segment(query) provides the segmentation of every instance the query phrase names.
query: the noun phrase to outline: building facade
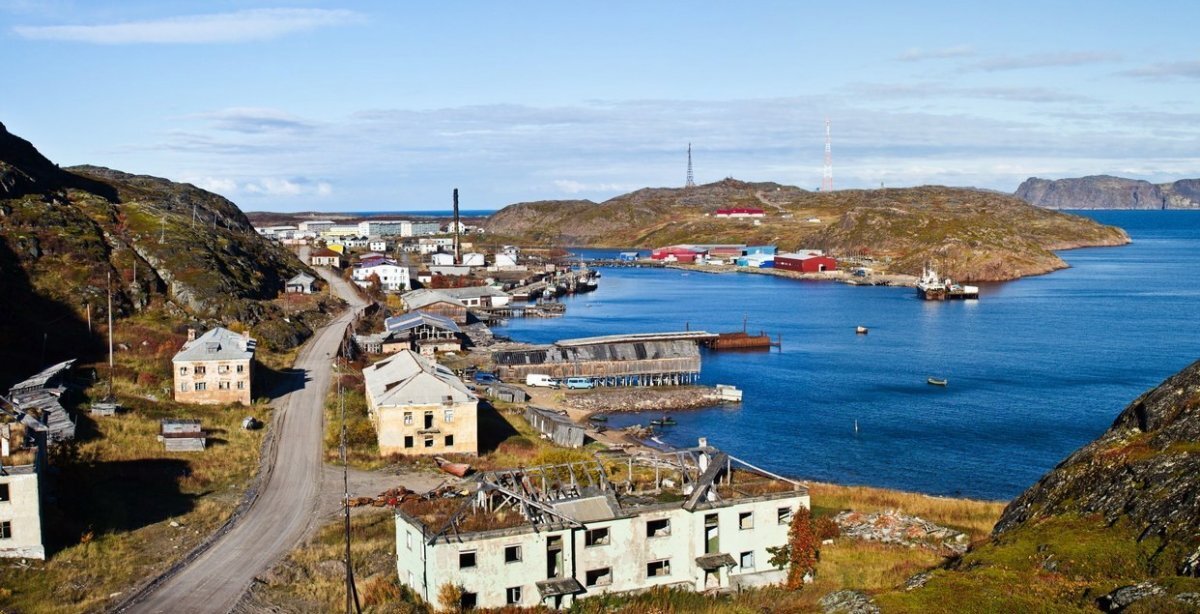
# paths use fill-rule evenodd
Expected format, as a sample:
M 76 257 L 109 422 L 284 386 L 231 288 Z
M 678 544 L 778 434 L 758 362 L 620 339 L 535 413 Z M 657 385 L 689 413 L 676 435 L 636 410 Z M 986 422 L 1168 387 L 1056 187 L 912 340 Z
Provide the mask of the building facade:
M 396 513 L 398 579 L 427 600 L 435 603 L 442 585 L 461 585 L 464 607 L 566 607 L 575 599 L 601 594 L 635 592 L 657 587 L 674 587 L 692 590 L 727 590 L 778 583 L 787 573 L 770 565 L 768 548 L 784 545 L 794 512 L 810 505 L 808 493 L 800 484 L 753 468 L 732 457 L 703 443 L 697 448 L 621 459 L 614 456 L 584 463 L 491 472 L 480 476 L 467 508 L 452 500 L 445 518 L 429 510 L 442 502 L 401 504 Z M 410 512 L 415 512 L 435 521 L 429 525 Z
M 44 560 L 46 556 L 41 525 L 41 472 L 44 465 L 44 434 L 35 434 L 33 447 L 23 447 L 27 439 L 25 435 L 27 426 L 0 414 L 0 558 L 27 558 Z
M 777 254 L 774 258 L 774 267 L 779 269 L 807 273 L 813 273 L 837 270 L 837 261 L 833 258 L 821 255 L 793 254 Z
M 372 238 L 385 237 L 399 237 L 412 235 L 412 222 L 405 220 L 369 220 L 358 223 L 358 234 Z
M 440 455 L 450 453 L 478 455 L 478 398 L 462 381 L 446 368 L 406 348 L 391 356 L 363 369 L 369 413 L 376 430 L 380 455 L 401 454 Z
M 386 292 L 406 292 L 410 286 L 409 268 L 397 265 L 394 261 L 383 259 L 376 259 L 358 264 L 352 271 L 352 279 L 361 287 L 367 288 L 370 284 L 370 279 L 372 275 L 378 276 L 382 289 Z
M 197 337 L 195 329 L 189 329 L 187 342 L 172 360 L 174 377 L 174 399 L 180 403 L 211 404 L 252 403 L 252 379 L 256 340 L 250 338 L 248 332 L 240 334 L 218 326 Z
M 317 248 L 312 250 L 309 257 L 311 266 L 327 266 L 339 269 L 342 265 L 342 256 L 339 252 L 326 248 Z

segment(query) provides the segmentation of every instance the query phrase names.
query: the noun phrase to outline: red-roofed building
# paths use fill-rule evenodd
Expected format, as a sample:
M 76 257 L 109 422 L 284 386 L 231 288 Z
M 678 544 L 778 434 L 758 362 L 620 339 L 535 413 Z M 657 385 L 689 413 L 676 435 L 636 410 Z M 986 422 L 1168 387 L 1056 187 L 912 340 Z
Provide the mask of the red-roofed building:
M 837 261 L 833 258 L 826 256 L 810 256 L 806 254 L 776 254 L 774 261 L 774 268 L 798 272 L 811 273 L 837 270 Z
M 706 250 L 690 246 L 677 245 L 660 248 L 653 250 L 651 254 L 651 259 L 669 262 L 693 263 L 707 255 Z
M 310 266 L 329 266 L 339 268 L 342 266 L 342 255 L 335 251 L 322 247 L 311 250 L 310 257 Z
M 762 208 L 741 207 L 737 208 L 729 208 L 719 209 L 714 213 L 715 217 L 736 218 L 758 218 L 765 217 L 765 212 Z

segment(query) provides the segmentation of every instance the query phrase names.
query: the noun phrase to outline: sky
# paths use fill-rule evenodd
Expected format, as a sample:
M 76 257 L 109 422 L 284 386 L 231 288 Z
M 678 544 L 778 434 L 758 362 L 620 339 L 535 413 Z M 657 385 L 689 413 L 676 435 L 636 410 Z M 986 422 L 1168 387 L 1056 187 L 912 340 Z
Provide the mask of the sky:
M 1109 174 L 1161 181 L 1200 176 L 1200 44 L 1194 33 L 1200 2 L 809 2 L 609 1 L 601 2 L 332 2 L 0 0 L 0 58 L 4 66 L 0 121 L 60 165 L 93 164 L 195 184 L 228 197 L 245 210 L 299 211 L 445 210 L 459 187 L 464 209 L 492 209 L 523 201 L 585 198 L 599 201 L 642 187 L 682 186 L 691 142 L 697 183 L 733 178 L 820 188 L 827 119 L 831 124 L 834 189 L 937 184 L 1013 191 L 1023 179 Z

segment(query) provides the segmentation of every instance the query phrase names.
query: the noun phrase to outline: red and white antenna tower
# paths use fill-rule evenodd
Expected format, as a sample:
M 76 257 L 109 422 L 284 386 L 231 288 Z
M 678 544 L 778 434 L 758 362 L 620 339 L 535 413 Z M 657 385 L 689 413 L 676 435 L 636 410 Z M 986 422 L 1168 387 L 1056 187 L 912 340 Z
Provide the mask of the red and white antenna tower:
M 825 131 L 824 164 L 821 191 L 826 192 L 833 191 L 833 171 L 831 147 L 831 121 L 827 118 L 825 121 Z

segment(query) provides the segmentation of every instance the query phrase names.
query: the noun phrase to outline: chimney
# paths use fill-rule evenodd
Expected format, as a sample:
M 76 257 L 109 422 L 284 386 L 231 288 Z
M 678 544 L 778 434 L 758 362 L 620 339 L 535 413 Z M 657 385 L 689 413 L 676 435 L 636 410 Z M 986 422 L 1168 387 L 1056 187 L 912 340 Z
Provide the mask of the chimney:
M 0 457 L 6 457 L 10 456 L 12 452 L 10 439 L 12 435 L 12 429 L 11 424 L 0 425 Z
M 189 343 L 195 341 L 197 331 L 193 328 L 189 328 L 187 332 L 187 340 Z
M 460 243 L 460 220 L 459 209 L 458 188 L 453 189 L 453 223 L 454 241 L 453 245 L 454 253 L 454 265 L 461 264 Z

